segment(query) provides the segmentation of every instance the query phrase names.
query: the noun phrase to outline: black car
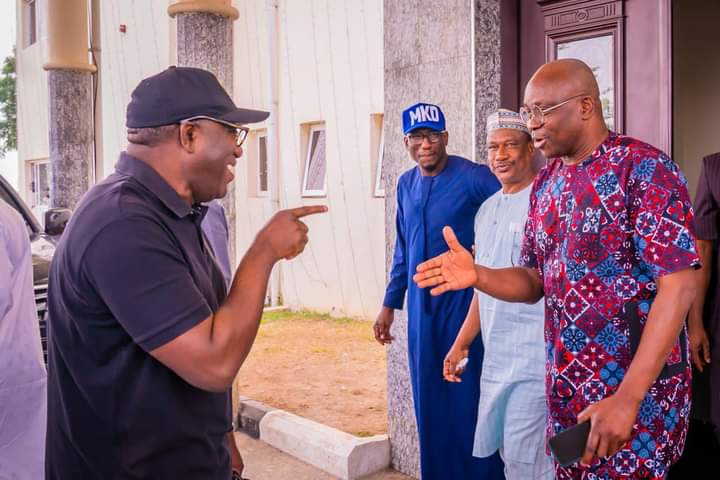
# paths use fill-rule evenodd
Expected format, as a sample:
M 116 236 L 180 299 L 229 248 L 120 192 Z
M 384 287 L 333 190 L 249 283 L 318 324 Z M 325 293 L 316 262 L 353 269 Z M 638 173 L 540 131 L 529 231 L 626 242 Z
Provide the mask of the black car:
M 70 216 L 70 211 L 65 209 L 50 209 L 45 216 L 45 228 L 43 229 L 29 208 L 10 184 L 0 175 L 0 198 L 18 211 L 24 219 L 27 228 L 31 246 L 33 269 L 33 277 L 35 301 L 37 309 L 44 357 L 47 363 L 47 325 L 46 321 L 48 278 L 49 268 L 55 249 L 56 243 Z

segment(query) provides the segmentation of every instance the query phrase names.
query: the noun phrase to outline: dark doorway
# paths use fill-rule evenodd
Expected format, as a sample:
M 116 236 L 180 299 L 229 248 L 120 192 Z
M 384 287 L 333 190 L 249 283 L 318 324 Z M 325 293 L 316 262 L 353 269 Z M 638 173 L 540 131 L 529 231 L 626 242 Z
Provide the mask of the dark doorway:
M 672 13 L 673 33 L 673 156 L 687 177 L 693 198 L 700 172 L 701 161 L 703 157 L 715 152 L 720 152 L 720 132 L 718 118 L 720 118 L 720 44 L 717 33 L 717 27 L 720 23 L 720 2 L 701 0 L 674 0 Z
M 715 152 L 720 152 L 720 137 L 717 120 L 720 114 L 720 48 L 717 38 L 717 26 L 720 22 L 720 2 L 703 0 L 674 0 L 672 12 L 673 34 L 673 157 L 687 177 L 692 198 L 695 193 L 703 157 Z M 712 472 L 720 455 L 720 445 L 709 420 L 710 399 L 709 378 L 707 371 L 703 374 L 694 371 L 693 386 L 693 403 L 690 426 L 684 453 L 680 461 L 672 468 L 669 476 L 669 480 L 680 480 L 688 478 L 714 478 Z M 716 364 L 720 359 L 712 358 Z

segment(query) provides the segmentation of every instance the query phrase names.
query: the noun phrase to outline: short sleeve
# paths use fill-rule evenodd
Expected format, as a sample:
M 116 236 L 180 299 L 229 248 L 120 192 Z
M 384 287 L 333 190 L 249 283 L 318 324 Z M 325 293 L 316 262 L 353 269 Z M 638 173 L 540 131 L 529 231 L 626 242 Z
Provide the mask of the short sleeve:
M 107 225 L 89 245 L 83 259 L 83 270 L 88 280 L 114 317 L 140 347 L 147 351 L 154 350 L 184 333 L 211 315 L 212 311 L 194 282 L 190 270 L 172 236 L 161 226 L 150 219 L 141 217 L 127 217 Z
M 626 201 L 630 225 L 634 227 L 633 240 L 637 251 L 642 261 L 648 265 L 656 278 L 687 268 L 699 265 L 694 232 L 692 226 L 693 212 L 685 179 L 677 167 L 664 153 L 656 156 L 648 155 L 634 161 L 626 193 Z
M 699 180 L 694 206 L 694 216 L 693 224 L 698 238 L 704 240 L 717 240 L 719 236 L 718 227 L 720 220 L 720 209 L 711 187 L 711 176 L 713 165 L 710 161 L 720 162 L 720 158 L 713 159 L 709 158 L 705 158 Z

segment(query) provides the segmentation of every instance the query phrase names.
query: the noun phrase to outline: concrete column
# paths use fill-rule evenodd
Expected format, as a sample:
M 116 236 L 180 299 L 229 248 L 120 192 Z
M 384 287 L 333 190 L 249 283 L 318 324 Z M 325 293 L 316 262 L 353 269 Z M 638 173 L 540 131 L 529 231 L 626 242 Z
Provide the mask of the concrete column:
M 474 75 L 475 100 L 474 104 L 475 118 L 475 157 L 478 162 L 485 163 L 487 157 L 486 136 L 486 118 L 501 106 L 501 0 L 474 0 Z
M 78 201 L 94 180 L 90 178 L 93 150 L 92 75 L 96 68 L 89 62 L 88 43 L 88 8 L 86 0 L 48 0 L 48 34 L 49 56 L 44 68 L 48 70 L 49 116 L 50 200 L 51 207 L 74 208 Z
M 426 12 L 437 12 L 438 3 L 430 0 L 384 0 L 385 133 L 386 255 L 389 269 L 395 242 L 396 183 L 399 176 L 414 164 L 409 160 L 402 142 L 401 111 L 419 100 L 441 105 L 446 115 L 449 140 L 448 152 L 469 158 L 484 159 L 486 154 L 476 155 L 477 127 L 486 110 L 497 107 L 499 96 L 499 83 L 484 78 L 487 72 L 496 72 L 495 65 L 481 66 L 475 61 L 485 61 L 485 51 L 499 51 L 499 33 L 496 39 L 491 23 L 499 16 L 499 0 L 448 0 L 442 4 L 442 21 Z M 396 339 L 388 349 L 388 413 L 393 467 L 410 475 L 419 476 L 419 457 L 416 428 L 409 377 L 407 345 L 407 319 L 404 312 L 396 312 L 393 333 Z M 476 108 L 483 108 L 478 114 L 473 113 Z M 484 127 L 482 135 L 484 146 Z
M 203 68 L 215 74 L 221 84 L 232 97 L 233 91 L 233 22 L 239 15 L 237 10 L 231 6 L 230 0 L 180 0 L 168 7 L 168 14 L 177 19 L 177 65 Z M 236 265 L 236 205 L 235 184 L 231 183 L 226 198 L 222 200 L 228 221 L 230 257 L 232 265 Z

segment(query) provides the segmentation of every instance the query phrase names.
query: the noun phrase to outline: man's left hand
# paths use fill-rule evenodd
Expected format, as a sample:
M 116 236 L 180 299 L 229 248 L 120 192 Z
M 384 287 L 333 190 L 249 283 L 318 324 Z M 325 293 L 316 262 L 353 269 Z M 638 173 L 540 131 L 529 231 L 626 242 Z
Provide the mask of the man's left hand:
M 608 457 L 616 453 L 631 437 L 632 429 L 638 415 L 639 403 L 621 394 L 615 394 L 590 406 L 578 415 L 578 424 L 590 419 L 591 427 L 585 451 L 580 464 L 590 465 L 594 458 Z
M 710 340 L 704 327 L 701 319 L 699 323 L 688 322 L 688 336 L 691 355 L 691 360 L 693 364 L 700 372 L 704 372 L 704 367 L 710 364 L 711 360 L 710 353 Z
M 449 248 L 448 251 L 418 265 L 417 272 L 413 277 L 413 281 L 421 288 L 434 287 L 430 292 L 433 297 L 452 290 L 459 290 L 470 287 L 476 282 L 477 278 L 473 256 L 460 243 L 451 227 L 445 226 L 442 231 L 445 240 Z

